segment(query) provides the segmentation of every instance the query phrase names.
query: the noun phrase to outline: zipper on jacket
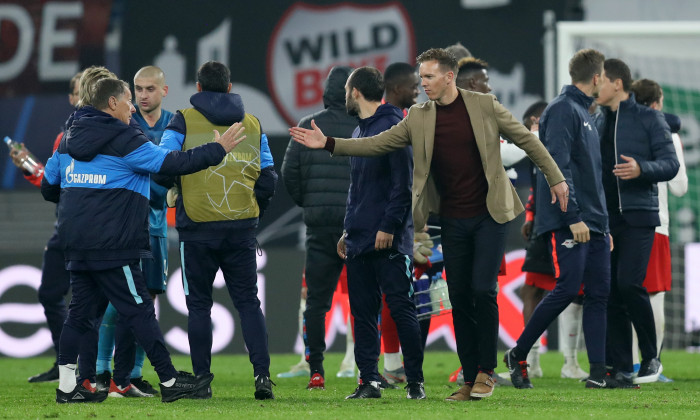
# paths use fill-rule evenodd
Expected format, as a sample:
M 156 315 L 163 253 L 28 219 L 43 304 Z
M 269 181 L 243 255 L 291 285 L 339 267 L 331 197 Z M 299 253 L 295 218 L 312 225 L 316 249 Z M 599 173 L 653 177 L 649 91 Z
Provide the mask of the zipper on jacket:
M 617 129 L 619 117 L 621 110 L 621 103 L 620 103 L 617 110 L 616 114 L 616 118 L 614 130 L 614 138 L 615 160 L 615 164 L 619 163 L 618 162 L 617 138 Z M 620 214 L 622 214 L 622 209 L 621 196 L 619 178 L 620 177 L 616 176 L 616 181 L 618 198 L 619 210 Z

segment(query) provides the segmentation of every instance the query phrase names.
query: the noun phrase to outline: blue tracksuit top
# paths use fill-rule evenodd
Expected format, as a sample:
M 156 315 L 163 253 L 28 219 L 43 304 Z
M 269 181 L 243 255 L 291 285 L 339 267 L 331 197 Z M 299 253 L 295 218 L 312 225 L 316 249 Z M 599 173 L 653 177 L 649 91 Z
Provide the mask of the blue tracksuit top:
M 543 174 L 538 170 L 537 177 L 535 228 L 538 235 L 549 231 L 568 228 L 572 224 L 583 221 L 593 233 L 608 233 L 608 217 L 602 182 L 602 170 L 599 135 L 588 110 L 594 99 L 572 85 L 563 86 L 561 93 L 547 107 L 540 118 L 539 129 L 539 137 L 565 177 L 569 188 L 569 198 L 567 212 L 562 214 L 558 203 L 552 204 L 548 185 Z
M 211 143 L 183 152 L 170 151 L 157 146 L 147 138 L 139 128 L 128 125 L 109 115 L 90 106 L 86 106 L 75 111 L 68 121 L 68 129 L 59 146 L 47 163 L 41 191 L 47 201 L 59 202 L 57 226 L 69 270 L 104 270 L 129 264 L 140 258 L 151 258 L 148 225 L 148 214 L 150 191 L 150 173 L 176 175 L 195 172 L 221 162 L 227 153 L 219 143 Z
M 413 239 L 412 199 L 411 195 L 413 167 L 412 148 L 410 146 L 378 157 L 351 157 L 351 182 L 348 195 L 344 225 L 346 233 L 346 249 L 348 258 L 374 251 L 377 232 L 382 231 L 394 235 L 392 249 L 406 255 L 412 255 Z M 374 136 L 390 128 L 403 119 L 403 111 L 389 103 L 379 106 L 374 115 L 359 121 L 359 127 L 353 132 L 353 138 Z
M 167 188 L 155 183 L 151 178 L 150 185 L 149 218 L 149 230 L 151 236 L 160 237 L 167 237 L 167 222 L 166 215 L 167 211 L 166 202 Z M 134 105 L 137 111 L 132 115 L 132 119 L 136 121 L 144 133 L 154 144 L 159 145 L 164 131 L 173 116 L 172 112 L 165 110 L 161 110 L 161 116 L 154 126 L 150 127 L 140 113 L 138 106 Z

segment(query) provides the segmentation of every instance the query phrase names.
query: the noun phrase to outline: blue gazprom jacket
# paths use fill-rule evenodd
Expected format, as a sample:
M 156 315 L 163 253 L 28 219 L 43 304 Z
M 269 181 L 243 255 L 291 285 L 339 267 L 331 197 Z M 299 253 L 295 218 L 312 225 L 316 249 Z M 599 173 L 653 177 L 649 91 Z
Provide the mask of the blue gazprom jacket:
M 535 227 L 538 235 L 555 230 L 567 228 L 571 225 L 583 221 L 593 233 L 608 233 L 608 216 L 602 182 L 602 170 L 599 135 L 588 110 L 593 100 L 575 86 L 568 85 L 563 87 L 561 92 L 547 107 L 540 118 L 539 127 L 539 137 L 565 177 L 569 188 L 569 198 L 567 212 L 560 212 L 559 203 L 551 204 L 551 196 L 548 192 L 549 186 L 541 172 L 537 171 Z
M 347 201 L 345 221 L 347 257 L 351 258 L 374 250 L 377 232 L 382 231 L 394 235 L 392 249 L 406 255 L 413 255 L 413 223 L 411 207 L 412 203 L 411 191 L 413 167 L 412 148 L 409 146 L 384 155 L 375 157 L 351 157 L 351 182 Z M 390 128 L 403 120 L 403 112 L 398 108 L 390 104 L 384 104 L 377 109 L 374 115 L 359 121 L 359 126 L 353 134 L 353 138 L 374 136 Z
M 217 143 L 212 143 L 184 152 L 170 151 L 157 146 L 147 138 L 139 128 L 127 125 L 115 118 L 90 106 L 86 106 L 75 111 L 68 122 L 68 129 L 58 148 L 47 163 L 41 191 L 47 201 L 58 202 L 58 231 L 64 248 L 68 269 L 82 269 L 95 270 L 119 267 L 144 257 L 150 257 L 148 216 L 150 185 L 150 173 L 173 175 L 195 172 L 221 162 L 227 152 Z

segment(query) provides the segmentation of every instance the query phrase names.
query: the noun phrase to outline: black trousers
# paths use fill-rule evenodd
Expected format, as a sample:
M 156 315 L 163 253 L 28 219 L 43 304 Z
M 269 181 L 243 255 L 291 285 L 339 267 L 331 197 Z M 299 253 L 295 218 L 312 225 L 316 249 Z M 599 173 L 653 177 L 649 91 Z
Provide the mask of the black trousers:
M 638 336 L 639 346 L 643 361 L 657 357 L 656 333 L 653 313 L 648 294 L 643 285 L 654 237 L 655 227 L 635 227 L 623 222 L 611 228 L 614 246 L 611 256 L 611 290 L 607 311 L 607 332 L 606 363 L 618 371 L 633 372 L 632 355 L 632 332 L 631 325 L 633 324 Z
M 325 337 L 325 317 L 331 307 L 333 295 L 337 287 L 339 277 L 345 263 L 338 255 L 336 251 L 338 241 L 342 235 L 342 229 L 335 232 L 307 232 L 306 246 L 305 278 L 308 289 L 307 294 L 306 309 L 304 313 L 304 336 L 306 359 L 310 365 L 311 374 L 318 372 L 324 375 L 323 362 L 326 348 Z
M 57 234 L 56 231 L 48 242 L 43 255 L 41 282 L 38 291 L 38 299 L 44 310 L 45 315 L 57 358 L 58 358 L 60 337 L 63 326 L 67 316 L 67 308 L 65 299 L 70 287 L 70 273 L 65 268 L 65 262 L 64 253 L 60 246 Z
M 226 239 L 202 241 L 192 240 L 181 242 L 181 253 L 183 272 L 183 286 L 189 314 L 188 319 L 188 337 L 194 374 L 198 375 L 210 372 L 213 337 L 212 311 L 213 301 L 213 285 L 218 269 L 222 271 L 228 292 L 239 315 L 243 337 L 253 369 L 254 376 L 269 376 L 270 361 L 266 323 L 258 296 L 256 250 L 256 240 L 252 234 L 241 238 L 232 235 Z
M 443 251 L 448 289 L 452 308 L 453 322 L 459 359 L 462 365 L 466 382 L 473 382 L 479 370 L 492 371 L 496 366 L 499 320 L 497 297 L 497 276 L 504 253 L 508 224 L 500 224 L 493 220 L 489 214 L 469 218 L 459 219 L 441 217 Z
M 154 307 L 138 262 L 121 267 L 96 271 L 70 271 L 73 293 L 67 318 L 62 331 L 60 342 L 59 364 L 75 364 L 80 350 L 81 356 L 85 353 L 82 346 L 91 345 L 90 357 L 81 357 L 84 368 L 81 372 L 81 379 L 94 376 L 98 336 L 97 328 L 109 300 L 117 310 L 121 322 L 128 326 L 123 337 L 119 334 L 116 338 L 117 343 L 123 342 L 134 343 L 127 338 L 132 333 L 144 349 L 160 380 L 164 382 L 178 375 L 173 366 L 155 315 Z M 120 376 L 126 377 L 133 367 L 133 346 L 128 352 L 124 348 L 125 354 L 131 354 L 130 358 L 117 357 L 116 362 L 121 364 L 114 370 L 128 373 Z
M 386 301 L 393 319 L 396 324 L 404 360 L 405 369 L 408 382 L 423 382 L 423 348 L 420 329 L 417 319 L 415 304 L 412 298 L 412 265 L 410 257 L 392 250 L 385 250 L 361 255 L 347 260 L 348 286 L 351 312 L 354 318 L 355 358 L 363 383 L 379 381 L 378 360 L 380 353 L 380 337 L 378 329 L 378 317 L 381 311 L 382 293 L 386 294 Z

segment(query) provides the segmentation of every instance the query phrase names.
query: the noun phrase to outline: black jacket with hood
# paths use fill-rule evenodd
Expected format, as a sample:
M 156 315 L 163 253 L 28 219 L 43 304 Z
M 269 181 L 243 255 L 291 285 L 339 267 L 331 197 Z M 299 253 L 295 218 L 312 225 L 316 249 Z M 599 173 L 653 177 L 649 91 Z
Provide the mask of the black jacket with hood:
M 282 176 L 288 192 L 296 204 L 303 208 L 303 218 L 309 232 L 319 231 L 342 232 L 346 203 L 350 181 L 350 166 L 348 157 L 331 157 L 327 151 L 310 149 L 290 139 L 282 166 Z M 357 118 L 348 116 L 345 105 L 345 91 L 344 87 L 348 77 L 353 69 L 349 67 L 335 67 L 329 72 L 323 97 L 325 109 L 301 119 L 298 126 L 311 129 L 311 119 L 328 136 L 349 138 L 358 124 Z

